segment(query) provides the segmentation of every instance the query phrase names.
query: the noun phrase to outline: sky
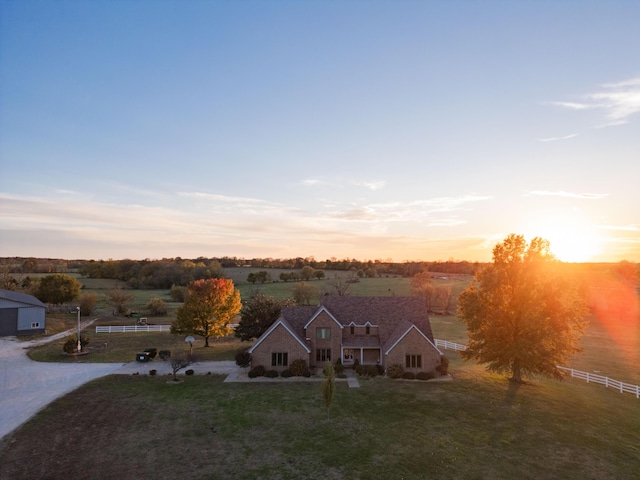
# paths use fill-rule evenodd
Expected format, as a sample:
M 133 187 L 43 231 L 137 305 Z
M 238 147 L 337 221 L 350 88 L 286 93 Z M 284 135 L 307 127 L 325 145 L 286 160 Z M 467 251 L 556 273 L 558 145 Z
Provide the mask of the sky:
M 0 256 L 78 259 L 144 259 L 236 256 L 242 258 L 353 258 L 361 260 L 444 260 L 491 261 L 492 247 L 511 233 L 547 238 L 561 261 L 640 261 L 640 2 L 378 1 L 0 1 Z

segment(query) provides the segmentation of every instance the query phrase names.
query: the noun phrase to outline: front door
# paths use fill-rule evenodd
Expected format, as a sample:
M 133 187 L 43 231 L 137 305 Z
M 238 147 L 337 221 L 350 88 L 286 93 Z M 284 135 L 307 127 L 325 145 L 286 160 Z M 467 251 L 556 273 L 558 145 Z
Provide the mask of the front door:
M 349 349 L 345 348 L 343 351 L 343 356 L 342 361 L 343 365 L 353 365 L 354 361 L 354 353 L 355 353 L 353 349 Z

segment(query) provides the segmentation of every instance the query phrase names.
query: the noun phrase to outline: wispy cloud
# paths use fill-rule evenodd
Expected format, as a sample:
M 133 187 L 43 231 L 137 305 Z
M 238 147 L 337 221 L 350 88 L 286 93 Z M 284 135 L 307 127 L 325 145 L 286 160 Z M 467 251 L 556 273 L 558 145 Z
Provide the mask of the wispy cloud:
M 594 108 L 596 108 L 596 105 L 583 103 L 569 102 L 549 102 L 553 105 L 562 107 L 574 110 L 584 110 Z
M 601 91 L 581 96 L 581 102 L 566 102 L 562 101 L 550 102 L 554 105 L 574 110 L 599 109 L 603 110 L 608 121 L 604 125 L 599 125 L 595 128 L 622 125 L 629 122 L 628 118 L 636 113 L 640 112 L 640 77 L 613 83 L 608 83 L 601 85 Z
M 244 204 L 264 204 L 269 203 L 264 200 L 247 197 L 240 197 L 217 194 L 198 192 L 178 192 L 178 195 L 184 197 L 188 197 L 205 200 L 216 202 L 230 203 L 243 205 Z
M 459 213 L 445 214 L 441 211 L 461 210 L 485 197 L 471 196 L 437 198 L 404 203 L 400 202 L 365 205 L 349 204 L 343 207 L 334 204 L 331 209 L 319 204 L 316 209 L 304 210 L 255 198 L 239 197 L 199 192 L 182 192 L 173 196 L 166 208 L 132 203 L 101 202 L 87 197 L 80 203 L 75 196 L 35 197 L 0 193 L 0 228 L 3 232 L 3 249 L 9 247 L 18 254 L 29 251 L 35 237 L 47 237 L 47 246 L 41 254 L 74 258 L 161 258 L 165 256 L 235 255 L 256 256 L 286 256 L 306 254 L 349 256 L 356 250 L 363 258 L 378 258 L 386 252 L 409 259 L 425 254 L 425 245 L 433 245 L 434 238 L 425 241 L 424 228 L 453 227 L 467 222 Z M 474 252 L 474 258 L 484 252 Z
M 365 205 L 349 204 L 344 206 L 334 205 L 323 214 L 327 217 L 346 220 L 355 220 L 365 222 L 413 222 L 422 223 L 428 226 L 454 226 L 467 222 L 457 217 L 446 218 L 440 215 L 444 213 L 470 209 L 469 204 L 494 198 L 490 196 L 465 195 L 460 197 L 438 197 L 430 199 L 402 202 L 374 203 Z
M 323 182 L 317 179 L 303 179 L 301 183 L 306 186 L 314 186 L 323 184 Z
M 610 194 L 583 193 L 577 193 L 562 191 L 556 191 L 536 190 L 525 193 L 524 196 L 554 196 L 559 197 L 581 199 L 594 200 L 606 198 Z
M 364 187 L 374 191 L 382 188 L 386 185 L 386 181 L 356 181 L 352 182 L 354 186 Z
M 566 140 L 579 136 L 579 133 L 573 133 L 575 134 L 570 134 L 565 136 L 545 138 L 539 139 L 540 142 L 552 142 Z
M 331 181 L 323 179 L 309 178 L 302 180 L 301 184 L 305 186 L 315 187 L 316 186 L 326 186 L 339 188 L 343 188 L 347 186 L 353 186 L 366 188 L 375 191 L 384 188 L 387 183 L 383 180 L 372 181 L 368 180 L 354 180 L 350 181 L 343 179 L 331 179 Z
M 54 190 L 55 193 L 61 195 L 79 195 L 80 193 L 76 191 L 65 189 L 58 189 Z

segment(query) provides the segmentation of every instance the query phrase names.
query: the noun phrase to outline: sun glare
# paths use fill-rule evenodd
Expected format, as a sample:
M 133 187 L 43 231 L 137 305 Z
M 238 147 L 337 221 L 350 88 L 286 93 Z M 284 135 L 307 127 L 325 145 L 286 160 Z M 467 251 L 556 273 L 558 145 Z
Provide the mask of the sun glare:
M 559 260 L 566 262 L 587 262 L 593 260 L 601 251 L 601 241 L 594 226 L 584 217 L 580 215 L 552 216 L 546 215 L 536 220 L 528 229 L 527 236 L 530 239 L 537 236 L 549 240 L 551 251 Z

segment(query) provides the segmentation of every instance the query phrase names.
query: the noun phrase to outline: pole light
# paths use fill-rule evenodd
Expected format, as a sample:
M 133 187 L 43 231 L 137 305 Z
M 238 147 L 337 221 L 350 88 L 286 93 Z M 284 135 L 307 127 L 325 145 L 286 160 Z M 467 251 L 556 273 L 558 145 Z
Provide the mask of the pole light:
M 77 321 L 78 325 L 77 340 L 77 349 L 78 355 L 81 351 L 81 346 L 80 327 L 80 308 L 78 305 L 77 310 Z

